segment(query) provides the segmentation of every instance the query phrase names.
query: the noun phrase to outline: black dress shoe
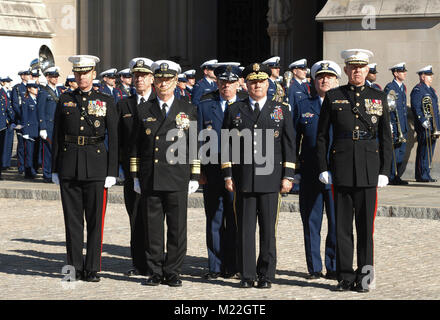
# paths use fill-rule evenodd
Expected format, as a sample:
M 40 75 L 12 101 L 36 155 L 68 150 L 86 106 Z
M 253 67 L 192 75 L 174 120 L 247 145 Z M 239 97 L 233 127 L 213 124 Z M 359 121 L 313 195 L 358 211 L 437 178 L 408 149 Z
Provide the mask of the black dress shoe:
M 233 278 L 237 276 L 237 273 L 227 272 L 222 272 L 220 275 L 221 277 L 225 279 L 229 279 Z
M 162 282 L 162 277 L 156 274 L 154 275 L 153 275 L 146 280 L 144 284 L 148 286 L 159 286 Z
M 267 280 L 267 278 L 263 277 L 259 278 L 259 279 L 257 283 L 257 288 L 262 289 L 270 289 L 271 287 L 271 281 Z
M 166 284 L 171 287 L 180 287 L 182 286 L 182 282 L 179 276 L 177 275 L 173 275 L 165 280 L 165 284 Z
M 417 182 L 423 182 L 424 183 L 431 182 L 430 179 L 416 179 Z
M 147 275 L 147 272 L 141 271 L 135 268 L 128 270 L 126 274 L 126 275 L 130 277 L 131 276 L 136 276 L 140 275 L 145 276 Z
M 81 281 L 85 280 L 84 273 L 83 271 L 76 271 L 75 274 L 75 281 Z
M 209 280 L 213 280 L 218 278 L 221 274 L 220 272 L 209 272 L 203 275 L 203 277 L 204 279 Z
M 45 178 L 43 179 L 44 183 L 53 183 L 51 178 Z
M 100 277 L 98 276 L 97 272 L 93 271 L 89 272 L 85 272 L 87 273 L 86 280 L 88 282 L 98 282 L 100 281 Z
M 437 182 L 437 179 L 431 178 L 430 177 L 429 182 Z
M 354 291 L 360 293 L 365 293 L 369 292 L 369 289 L 367 285 L 367 288 L 364 288 L 363 284 L 362 286 L 362 282 L 356 282 L 353 286 L 352 291 Z
M 335 271 L 327 271 L 326 275 L 325 276 L 326 279 L 333 280 L 337 280 L 337 275 Z
M 322 277 L 324 277 L 324 275 L 320 272 L 313 272 L 315 273 L 310 273 L 310 274 L 306 276 L 306 279 L 310 280 L 314 280 L 318 279 Z
M 353 289 L 353 283 L 347 280 L 340 280 L 334 291 L 342 292 L 345 291 L 349 291 Z
M 241 280 L 240 283 L 240 288 L 252 288 L 254 285 L 254 281 L 252 280 Z

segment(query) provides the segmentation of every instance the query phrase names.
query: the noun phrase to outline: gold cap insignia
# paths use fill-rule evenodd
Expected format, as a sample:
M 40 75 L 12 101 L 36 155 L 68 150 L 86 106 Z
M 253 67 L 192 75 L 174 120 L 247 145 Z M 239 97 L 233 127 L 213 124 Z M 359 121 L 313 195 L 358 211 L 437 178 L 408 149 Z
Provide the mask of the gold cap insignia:
M 327 70 L 329 66 L 329 63 L 322 63 L 321 66 L 323 70 Z
M 162 63 L 160 66 L 160 70 L 163 71 L 168 71 L 169 65 L 166 63 Z
M 258 63 L 255 63 L 253 66 L 253 70 L 254 72 L 258 72 L 260 69 L 260 67 Z

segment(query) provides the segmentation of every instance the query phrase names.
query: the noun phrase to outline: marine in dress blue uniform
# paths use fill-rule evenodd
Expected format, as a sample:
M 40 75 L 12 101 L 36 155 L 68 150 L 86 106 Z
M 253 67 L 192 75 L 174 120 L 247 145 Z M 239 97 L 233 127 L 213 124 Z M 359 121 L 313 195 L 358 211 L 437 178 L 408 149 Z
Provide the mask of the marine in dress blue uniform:
M 36 141 L 39 136 L 39 125 L 37 105 L 37 97 L 39 88 L 39 84 L 33 80 L 29 80 L 26 85 L 28 90 L 24 97 L 21 107 L 22 110 L 20 123 L 23 126 L 22 131 L 24 142 L 24 156 L 25 178 L 32 179 L 36 177 L 36 171 L 34 165 L 34 154 L 36 146 Z
M 382 90 L 381 86 L 376 83 L 375 82 L 377 78 L 377 72 L 378 74 L 377 68 L 377 64 L 375 63 L 373 63 L 368 65 L 369 69 L 369 73 L 368 73 L 366 81 L 366 85 L 367 85 L 378 90 Z
M 435 182 L 436 180 L 430 174 L 430 169 L 438 136 L 433 134 L 436 128 L 440 128 L 438 104 L 438 97 L 435 90 L 431 87 L 433 74 L 432 66 L 427 66 L 417 71 L 421 82 L 415 86 L 411 92 L 411 107 L 414 117 L 414 124 L 418 143 L 417 148 L 415 168 L 415 178 L 417 182 Z M 430 117 L 427 117 L 424 111 L 423 102 L 425 98 L 432 100 L 432 106 L 433 114 L 429 113 Z
M 15 124 L 19 127 L 16 129 L 17 141 L 17 147 L 16 151 L 17 155 L 17 165 L 19 174 L 24 173 L 24 142 L 22 137 L 22 133 L 20 127 L 20 123 L 22 114 L 21 109 L 21 105 L 24 99 L 25 94 L 27 93 L 27 89 L 26 85 L 27 81 L 31 80 L 31 76 L 32 74 L 30 69 L 26 69 L 19 72 L 18 75 L 21 77 L 22 81 L 21 83 L 15 85 L 12 89 L 11 103 L 15 116 Z
M 207 134 L 215 132 L 219 149 L 210 151 L 209 157 L 214 160 L 209 163 L 202 162 L 202 173 L 204 201 L 204 205 L 206 217 L 206 240 L 208 251 L 208 262 L 209 272 L 204 275 L 205 280 L 215 279 L 220 276 L 228 278 L 237 272 L 236 259 L 236 236 L 237 228 L 233 208 L 233 193 L 228 191 L 224 187 L 224 179 L 222 174 L 220 157 L 221 151 L 221 132 L 225 110 L 233 103 L 237 101 L 237 91 L 239 84 L 238 82 L 241 71 L 238 66 L 230 65 L 223 65 L 216 68 L 214 72 L 217 78 L 220 92 L 211 99 L 201 101 L 198 107 L 198 126 L 199 130 L 204 130 Z
M 10 160 L 12 147 L 13 131 L 11 127 L 14 119 L 14 113 L 11 106 L 7 87 L 3 86 L 8 80 L 6 77 L 1 79 L 2 86 L 0 86 L 0 160 L 2 160 L 2 167 L 0 167 L 0 180 L 2 180 L 1 174 L 3 167 L 10 167 Z
M 242 73 L 247 83 L 249 98 L 235 103 L 227 108 L 224 118 L 223 128 L 229 130 L 232 135 L 240 135 L 238 146 L 231 143 L 222 145 L 222 167 L 226 190 L 235 192 L 235 211 L 238 229 L 238 267 L 241 277 L 240 288 L 250 288 L 254 286 L 254 280 L 258 280 L 257 287 L 263 289 L 271 288 L 271 284 L 275 278 L 276 262 L 276 223 L 279 210 L 280 198 L 280 193 L 289 192 L 292 186 L 295 164 L 295 136 L 292 117 L 287 105 L 273 101 L 267 99 L 268 79 L 271 73 L 269 67 L 257 62 L 246 67 Z M 257 221 L 259 225 L 260 239 L 260 246 L 258 262 L 256 256 L 255 234 Z M 256 159 L 258 155 L 272 155 L 274 160 L 262 164 Z M 272 140 L 263 139 L 259 141 L 258 136 L 265 137 L 269 132 L 273 133 Z M 273 151 L 267 148 L 272 141 Z M 229 148 L 229 158 L 225 153 Z M 253 146 L 249 150 L 248 145 Z
M 59 67 L 51 67 L 42 72 L 46 77 L 48 84 L 40 90 L 37 99 L 37 104 L 39 123 L 39 135 L 42 140 L 42 158 L 43 180 L 48 183 L 52 183 L 52 145 L 55 113 L 57 104 L 62 93 L 62 89 L 56 85 L 59 77 Z
M 325 265 L 327 272 L 326 277 L 330 279 L 336 279 L 336 237 L 334 204 L 331 186 L 322 184 L 319 180 L 319 170 L 316 149 L 316 138 L 318 130 L 318 124 L 323 100 L 327 91 L 337 86 L 337 80 L 341 74 L 341 68 L 333 61 L 324 60 L 316 63 L 312 66 L 311 73 L 317 92 L 316 96 L 299 101 L 294 109 L 293 117 L 297 138 L 297 145 L 299 165 L 296 169 L 295 180 L 300 180 L 299 199 L 300 211 L 303 224 L 305 252 L 308 272 L 308 279 L 317 279 L 324 276 L 322 272 L 321 245 L 321 227 L 325 208 L 328 225 L 328 230 L 325 243 Z M 329 143 L 332 144 L 332 132 L 330 132 L 330 139 Z
M 391 170 L 389 177 L 391 185 L 406 185 L 409 183 L 401 179 L 406 167 L 405 157 L 409 126 L 407 118 L 407 95 L 406 97 L 407 88 L 403 82 L 405 79 L 407 70 L 404 62 L 392 66 L 390 69 L 395 79 L 385 86 L 384 91 L 389 96 L 390 114 L 390 119 L 392 127 L 393 141 L 393 158 Z M 400 133 L 398 129 L 398 123 L 400 126 Z M 394 100 L 394 105 L 391 101 Z
M 192 103 L 197 106 L 200 101 L 202 96 L 218 89 L 217 85 L 215 81 L 215 76 L 213 72 L 219 60 L 213 59 L 215 60 L 210 60 L 203 63 L 200 67 L 203 70 L 204 76 L 202 79 L 197 82 L 193 89 L 192 94 Z

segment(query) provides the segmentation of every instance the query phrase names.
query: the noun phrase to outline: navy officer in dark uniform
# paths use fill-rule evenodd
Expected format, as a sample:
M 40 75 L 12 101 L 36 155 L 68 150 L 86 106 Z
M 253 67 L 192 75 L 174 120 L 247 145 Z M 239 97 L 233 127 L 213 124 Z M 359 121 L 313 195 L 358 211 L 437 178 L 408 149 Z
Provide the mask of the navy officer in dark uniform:
M 390 68 L 394 78 L 393 80 L 385 86 L 384 91 L 388 96 L 388 101 L 390 109 L 390 117 L 392 129 L 393 141 L 393 158 L 392 165 L 389 177 L 390 185 L 406 185 L 409 183 L 401 179 L 402 176 L 406 168 L 405 156 L 406 150 L 406 142 L 408 138 L 408 132 L 409 128 L 407 116 L 407 98 L 406 94 L 407 90 L 404 81 L 406 77 L 407 71 L 404 61 Z
M 182 70 L 177 63 L 167 60 L 158 60 L 151 66 L 154 73 L 154 85 L 157 98 L 138 107 L 138 119 L 135 124 L 135 137 L 130 160 L 130 170 L 134 178 L 134 188 L 136 192 L 141 193 L 141 208 L 144 220 L 146 238 L 147 268 L 153 273 L 144 283 L 149 286 L 157 286 L 163 283 L 173 287 L 179 287 L 183 285 L 180 276 L 181 268 L 187 251 L 187 213 L 188 195 L 195 192 L 199 188 L 200 163 L 198 159 L 197 136 L 197 111 L 196 107 L 183 100 L 175 99 L 174 92 L 177 81 L 177 76 Z M 167 224 L 167 240 L 165 244 L 164 236 L 164 220 Z
M 264 289 L 270 288 L 275 277 L 276 261 L 276 225 L 281 197 L 279 193 L 288 193 L 292 187 L 295 164 L 295 135 L 291 113 L 287 105 L 273 101 L 267 99 L 268 81 L 271 72 L 268 66 L 257 63 L 246 66 L 242 74 L 246 81 L 250 98 L 235 103 L 228 107 L 225 114 L 223 128 L 229 130 L 229 140 L 233 143 L 222 143 L 222 168 L 225 179 L 225 188 L 231 192 L 235 192 L 235 211 L 238 229 L 238 269 L 242 278 L 240 284 L 240 288 L 252 288 L 257 277 L 257 287 Z M 257 264 L 255 237 L 257 220 L 260 227 L 260 251 Z
M 320 181 L 326 184 L 333 184 L 333 192 L 335 204 L 336 226 L 336 266 L 338 282 L 337 291 L 355 290 L 359 292 L 365 292 L 369 290 L 368 278 L 363 281 L 367 275 L 374 280 L 373 251 L 373 241 L 374 223 L 377 207 L 377 187 L 385 187 L 388 183 L 388 176 L 391 165 L 391 135 L 389 113 L 386 94 L 365 84 L 368 68 L 369 58 L 374 55 L 371 51 L 360 49 L 344 50 L 341 55 L 345 61 L 344 70 L 348 77 L 348 84 L 328 91 L 322 105 L 318 126 L 317 142 L 316 146 Z M 353 271 L 353 215 L 355 219 L 357 235 L 357 271 Z M 330 138 L 331 133 L 333 137 L 332 144 Z
M 432 85 L 433 79 L 433 70 L 431 65 L 421 68 L 418 73 L 420 81 L 413 89 L 410 96 L 411 100 L 411 107 L 414 117 L 414 124 L 418 142 L 417 149 L 415 167 L 415 178 L 417 182 L 434 182 L 438 181 L 431 176 L 431 166 L 437 140 L 440 135 L 438 131 L 440 127 L 438 104 L 438 97 Z
M 100 58 L 92 56 L 79 55 L 70 57 L 69 61 L 73 63 L 73 71 L 79 88 L 72 92 L 66 92 L 61 96 L 57 106 L 54 123 L 52 177 L 53 182 L 60 185 L 61 197 L 65 221 L 67 254 L 67 263 L 76 269 L 76 279 L 83 279 L 90 282 L 96 282 L 101 281 L 98 273 L 101 269 L 101 258 L 104 223 L 107 201 L 107 190 L 115 184 L 118 171 L 118 145 L 117 126 L 118 120 L 113 98 L 92 89 L 93 80 L 96 76 L 95 67 Z M 83 253 L 84 214 L 87 225 L 87 254 L 84 262 Z M 108 135 L 108 151 L 104 143 L 104 135 Z
M 220 159 L 221 149 L 221 131 L 225 112 L 228 107 L 238 99 L 237 92 L 239 85 L 239 78 L 241 71 L 237 65 L 222 65 L 217 67 L 214 71 L 218 81 L 219 90 L 216 96 L 211 99 L 205 100 L 200 103 L 198 107 L 198 124 L 199 130 L 204 130 L 211 139 L 210 133 L 216 132 L 218 150 L 210 150 L 209 159 L 213 160 L 207 164 L 202 159 L 202 171 L 201 178 L 203 186 L 204 200 L 204 205 L 206 217 L 206 239 L 208 251 L 208 262 L 209 272 L 204 275 L 204 278 L 209 280 L 218 278 L 220 276 L 228 278 L 237 273 L 236 260 L 236 223 L 233 208 L 233 193 L 228 191 L 224 187 L 224 181 L 221 169 L 221 163 Z
M 140 57 L 131 60 L 129 64 L 133 77 L 136 94 L 122 100 L 117 103 L 117 108 L 119 116 L 119 154 L 120 172 L 119 177 L 124 183 L 124 200 L 126 209 L 129 217 L 131 234 L 130 239 L 130 245 L 132 261 L 132 267 L 127 273 L 128 276 L 139 275 L 147 275 L 149 271 L 147 268 L 145 242 L 145 229 L 140 208 L 140 195 L 134 191 L 133 183 L 133 179 L 130 173 L 130 168 L 129 164 L 130 158 L 129 153 L 134 137 L 134 126 L 139 106 L 151 100 L 157 99 L 152 89 L 153 75 L 151 68 L 153 61 L 147 58 Z
M 305 251 L 308 273 L 307 279 L 317 279 L 324 276 L 322 272 L 321 245 L 321 230 L 323 215 L 325 208 L 328 226 L 328 230 L 325 243 L 325 255 L 326 279 L 336 279 L 336 243 L 335 220 L 334 203 L 330 185 L 324 185 L 318 180 L 319 174 L 318 161 L 316 155 L 316 139 L 321 108 L 326 92 L 338 86 L 337 82 L 341 74 L 341 68 L 334 61 L 323 60 L 314 64 L 311 69 L 311 75 L 314 80 L 314 87 L 317 93 L 314 97 L 302 100 L 294 107 L 293 119 L 297 137 L 297 145 L 296 149 L 299 153 L 299 165 L 296 169 L 295 181 L 300 181 L 299 198 L 300 211 L 303 224 Z

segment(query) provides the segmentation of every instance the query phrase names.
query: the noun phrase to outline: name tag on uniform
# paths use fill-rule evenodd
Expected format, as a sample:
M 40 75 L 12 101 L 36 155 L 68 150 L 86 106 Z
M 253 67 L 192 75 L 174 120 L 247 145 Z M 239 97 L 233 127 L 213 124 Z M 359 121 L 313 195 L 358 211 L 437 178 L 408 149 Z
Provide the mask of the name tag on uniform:
M 302 114 L 302 117 L 305 118 L 311 118 L 315 115 L 312 113 L 307 112 L 307 113 Z
M 123 118 L 127 118 L 132 117 L 132 114 L 125 114 L 124 113 Z

